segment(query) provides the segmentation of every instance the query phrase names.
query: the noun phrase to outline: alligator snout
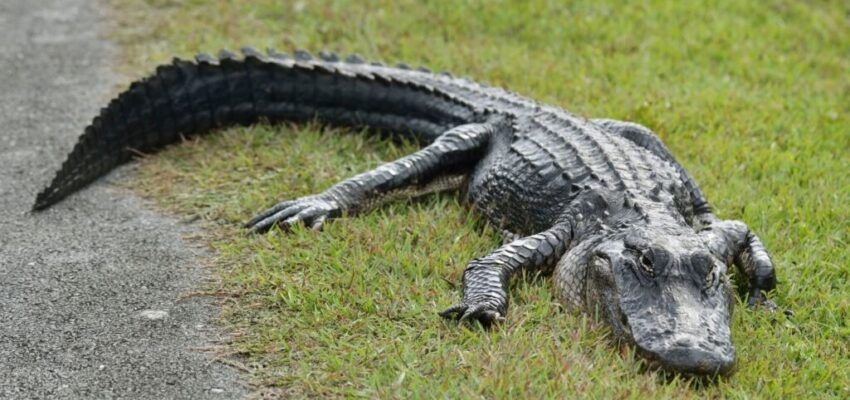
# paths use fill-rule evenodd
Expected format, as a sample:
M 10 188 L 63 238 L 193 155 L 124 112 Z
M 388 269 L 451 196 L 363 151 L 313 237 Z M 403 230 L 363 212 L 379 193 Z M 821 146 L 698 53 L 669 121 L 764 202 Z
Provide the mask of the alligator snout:
M 706 343 L 697 343 L 689 339 L 678 339 L 673 343 L 653 349 L 645 349 L 638 347 L 648 358 L 657 362 L 662 368 L 676 372 L 700 375 L 725 375 L 733 370 L 735 362 L 735 354 L 734 349 L 730 344 L 718 346 Z

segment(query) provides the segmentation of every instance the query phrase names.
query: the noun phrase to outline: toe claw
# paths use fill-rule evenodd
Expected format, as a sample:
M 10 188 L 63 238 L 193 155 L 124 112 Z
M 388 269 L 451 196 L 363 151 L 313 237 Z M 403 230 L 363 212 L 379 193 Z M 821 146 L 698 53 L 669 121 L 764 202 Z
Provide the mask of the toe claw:
M 244 228 L 249 228 L 255 225 L 259 222 L 287 208 L 295 203 L 295 200 L 290 200 L 288 201 L 281 202 L 272 207 L 267 209 L 260 213 L 244 224 Z
M 464 304 L 456 304 L 443 311 L 438 313 L 442 318 L 453 319 L 457 319 L 458 315 L 463 315 L 468 306 Z
M 317 217 L 312 223 L 310 227 L 312 230 L 318 231 L 322 230 L 325 221 L 327 217 L 323 215 L 318 217 Z
M 487 317 L 490 322 L 502 322 L 506 319 L 497 311 L 489 310 L 485 310 L 483 314 Z
M 294 200 L 282 202 L 269 209 L 264 211 L 249 221 L 244 225 L 253 233 L 261 233 L 269 231 L 275 224 L 286 230 L 300 221 L 315 230 L 320 230 L 327 218 L 333 218 L 341 213 L 341 209 L 337 203 L 325 199 L 320 196 L 308 196 Z
M 454 305 L 439 313 L 440 316 L 447 319 L 458 320 L 460 323 L 472 321 L 477 321 L 487 329 L 494 324 L 505 320 L 501 312 L 493 308 L 493 304 L 484 303 L 464 302 Z
M 278 223 L 283 228 L 288 230 L 289 229 L 301 220 L 296 216 L 292 216 Z
M 478 314 L 482 312 L 484 310 L 484 306 L 479 305 L 466 310 L 466 312 L 461 316 L 459 320 L 460 322 L 464 322 L 474 317 Z
M 761 302 L 761 306 L 767 310 L 771 312 L 773 312 L 779 309 L 779 308 L 776 303 L 770 300 L 766 299 Z
M 761 291 L 756 290 L 751 293 L 747 303 L 747 307 L 752 310 L 757 308 L 761 308 L 769 312 L 775 312 L 781 310 L 787 316 L 793 316 L 793 311 L 789 309 L 785 308 L 781 308 L 773 301 L 767 298 Z
M 252 227 L 252 231 L 256 233 L 263 233 L 268 231 L 277 223 L 282 219 L 284 214 L 286 210 L 279 212 L 259 221 Z

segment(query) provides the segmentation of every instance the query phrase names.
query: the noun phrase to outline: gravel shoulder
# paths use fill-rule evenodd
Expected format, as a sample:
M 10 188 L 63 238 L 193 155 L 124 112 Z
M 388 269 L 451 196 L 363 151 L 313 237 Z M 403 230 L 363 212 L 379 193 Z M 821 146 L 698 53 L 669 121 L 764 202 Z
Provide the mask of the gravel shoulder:
M 181 296 L 193 291 L 208 273 L 199 265 L 204 252 L 180 239 L 189 228 L 147 209 L 137 197 L 108 183 L 125 177 L 127 169 L 115 173 L 48 210 L 37 214 L 27 213 L 37 191 L 48 182 L 86 124 L 106 101 L 117 78 L 110 70 L 115 49 L 101 38 L 104 18 L 93 0 L 3 0 L 0 4 L 0 83 L 3 93 L 0 99 L 0 398 L 240 398 L 248 392 L 237 372 L 197 350 L 220 338 L 212 322 L 218 312 L 208 299 Z

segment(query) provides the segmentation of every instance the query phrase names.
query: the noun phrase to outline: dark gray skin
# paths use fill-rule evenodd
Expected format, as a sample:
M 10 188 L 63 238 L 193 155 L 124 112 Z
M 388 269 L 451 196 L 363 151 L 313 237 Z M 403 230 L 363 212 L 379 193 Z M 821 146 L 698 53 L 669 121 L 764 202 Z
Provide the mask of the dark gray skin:
M 552 274 L 561 303 L 596 315 L 609 325 L 616 339 L 631 343 L 654 364 L 672 371 L 700 375 L 728 374 L 735 361 L 729 326 L 733 302 L 726 267 L 737 264 L 749 285 L 749 304 L 775 307 L 763 294 L 775 288 L 775 270 L 761 242 L 743 223 L 715 218 L 700 188 L 652 132 L 638 124 L 609 120 L 588 120 L 500 89 L 428 71 L 366 63 L 354 55 L 343 61 L 331 53 L 315 58 L 304 52 L 296 52 L 294 58 L 271 51 L 268 56 L 246 48 L 242 59 L 223 51 L 217 59 L 201 54 L 195 63 L 177 60 L 133 85 L 105 108 L 86 131 L 50 185 L 37 198 L 34 210 L 44 209 L 131 158 L 135 151 L 150 152 L 188 136 L 206 133 L 220 126 L 250 124 L 262 119 L 272 122 L 317 120 L 334 125 L 366 127 L 371 130 L 416 139 L 424 146 L 420 151 L 340 183 L 319 194 L 281 202 L 246 223 L 252 233 L 302 223 L 318 230 L 328 219 L 365 212 L 387 201 L 447 190 L 460 190 L 468 203 L 505 232 L 505 245 L 487 255 L 471 261 L 464 272 L 462 301 L 439 314 L 447 318 L 478 321 L 486 326 L 504 319 L 508 306 L 508 283 L 516 272 Z

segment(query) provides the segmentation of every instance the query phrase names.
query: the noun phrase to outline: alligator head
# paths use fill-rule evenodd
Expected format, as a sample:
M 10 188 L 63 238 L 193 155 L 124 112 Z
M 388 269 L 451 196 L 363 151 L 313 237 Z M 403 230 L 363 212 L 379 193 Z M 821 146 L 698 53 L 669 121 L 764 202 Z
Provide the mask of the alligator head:
M 555 278 L 563 300 L 596 314 L 610 326 L 616 338 L 631 344 L 654 365 L 676 372 L 699 375 L 726 374 L 732 370 L 735 354 L 730 335 L 730 322 L 733 303 L 725 264 L 710 254 L 702 240 L 691 230 L 654 230 L 645 227 L 629 229 L 584 241 L 572 250 L 561 260 Z

